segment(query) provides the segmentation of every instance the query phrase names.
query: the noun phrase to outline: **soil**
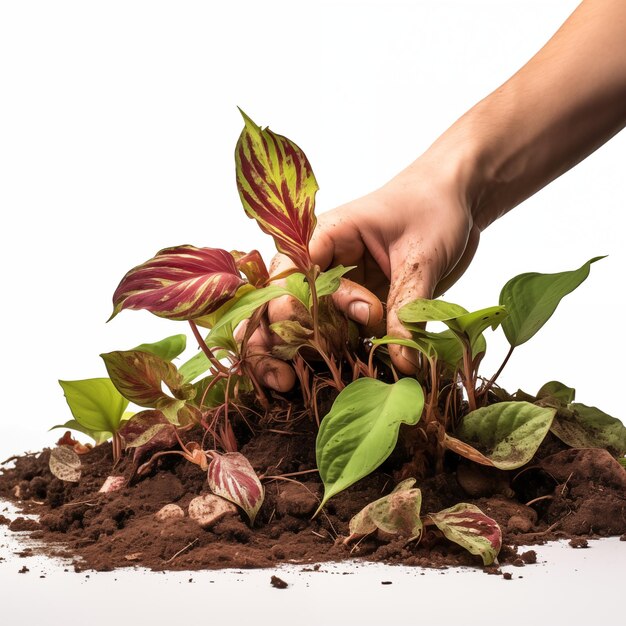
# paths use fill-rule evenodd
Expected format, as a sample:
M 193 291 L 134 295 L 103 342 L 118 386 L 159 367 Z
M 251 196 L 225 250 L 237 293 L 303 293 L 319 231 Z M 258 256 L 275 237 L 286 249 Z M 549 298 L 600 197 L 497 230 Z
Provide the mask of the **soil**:
M 314 563 L 355 559 L 425 567 L 469 566 L 482 567 L 482 560 L 445 539 L 437 529 L 428 525 L 419 543 L 371 535 L 352 546 L 343 545 L 350 518 L 366 504 L 389 492 L 402 476 L 402 465 L 391 459 L 376 472 L 328 502 L 323 513 L 311 520 L 323 489 L 315 472 L 303 473 L 291 479 L 265 479 L 266 498 L 252 529 L 242 514 L 228 515 L 206 530 L 187 516 L 158 520 L 154 515 L 165 505 L 174 503 L 184 510 L 196 495 L 209 493 L 205 471 L 175 455 L 162 456 L 149 475 L 137 479 L 131 457 L 123 459 L 112 472 L 111 446 L 106 443 L 81 456 L 83 474 L 79 483 L 63 482 L 52 475 L 48 466 L 50 450 L 16 458 L 0 472 L 0 499 L 13 501 L 24 514 L 37 514 L 37 520 L 19 517 L 8 524 L 10 531 L 28 531 L 39 547 L 26 550 L 73 558 L 75 569 L 109 570 L 136 565 L 158 570 L 182 570 L 272 567 L 282 563 Z M 447 456 L 443 473 L 418 480 L 423 496 L 422 514 L 438 511 L 462 501 L 474 503 L 498 522 L 504 535 L 498 563 L 522 566 L 536 562 L 536 551 L 521 548 L 556 539 L 570 539 L 572 547 L 582 548 L 588 538 L 626 534 L 626 471 L 608 452 L 598 449 L 567 449 L 550 435 L 543 443 L 534 460 L 523 470 L 505 472 L 458 462 L 456 455 Z M 259 432 L 241 449 L 260 475 L 269 477 L 314 469 L 314 429 L 301 421 L 288 430 Z M 110 474 L 123 475 L 129 480 L 121 490 L 108 493 L 97 492 Z M 503 574 L 498 566 L 483 568 L 488 573 Z M 10 521 L 2 516 L 1 525 Z

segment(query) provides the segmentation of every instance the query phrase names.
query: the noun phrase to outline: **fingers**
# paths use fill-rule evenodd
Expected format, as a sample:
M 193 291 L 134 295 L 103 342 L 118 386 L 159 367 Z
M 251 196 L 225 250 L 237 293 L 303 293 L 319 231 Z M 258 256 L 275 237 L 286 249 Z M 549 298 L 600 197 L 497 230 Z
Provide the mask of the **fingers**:
M 387 331 L 389 335 L 399 337 L 410 338 L 411 334 L 404 326 L 398 316 L 398 310 L 406 304 L 418 298 L 432 298 L 434 286 L 432 278 L 431 264 L 421 259 L 406 257 L 395 260 L 392 255 L 392 265 L 391 286 L 387 306 Z M 417 355 L 415 351 L 409 348 L 390 345 L 389 352 L 394 366 L 403 374 L 414 374 L 417 367 Z
M 276 339 L 265 326 L 260 326 L 252 335 L 248 342 L 247 358 L 253 370 L 254 376 L 265 386 L 280 392 L 287 392 L 295 385 L 295 373 L 288 363 L 269 355 Z M 242 332 L 238 329 L 238 335 Z
M 384 313 L 382 304 L 378 297 L 361 285 L 348 279 L 342 278 L 339 289 L 332 295 L 332 299 L 336 307 L 341 311 L 349 318 L 366 329 L 372 329 L 377 327 L 381 323 Z

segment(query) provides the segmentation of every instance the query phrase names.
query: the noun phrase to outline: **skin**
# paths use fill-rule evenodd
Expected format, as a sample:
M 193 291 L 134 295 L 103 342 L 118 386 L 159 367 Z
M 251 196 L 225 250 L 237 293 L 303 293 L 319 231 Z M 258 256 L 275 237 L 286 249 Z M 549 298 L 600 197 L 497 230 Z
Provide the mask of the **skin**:
M 397 316 L 397 310 L 417 297 L 435 298 L 457 281 L 473 259 L 483 229 L 589 155 L 626 126 L 626 2 L 622 0 L 584 0 L 552 38 L 522 69 L 458 120 L 420 157 L 378 190 L 321 215 L 310 246 L 311 258 L 323 270 L 338 264 L 358 266 L 333 297 L 336 305 L 349 317 L 364 327 L 365 336 L 386 330 L 391 335 L 408 337 Z M 287 363 L 269 357 L 257 360 L 255 372 L 267 386 L 283 392 L 294 386 L 295 375 Z M 413 373 L 416 359 L 411 350 L 389 346 L 393 363 L 402 373 Z M 271 302 L 268 313 L 270 323 L 293 317 L 293 302 L 285 298 Z M 267 352 L 275 340 L 262 328 L 250 340 L 255 352 Z M 272 261 L 272 275 L 292 266 L 286 257 L 279 255 Z

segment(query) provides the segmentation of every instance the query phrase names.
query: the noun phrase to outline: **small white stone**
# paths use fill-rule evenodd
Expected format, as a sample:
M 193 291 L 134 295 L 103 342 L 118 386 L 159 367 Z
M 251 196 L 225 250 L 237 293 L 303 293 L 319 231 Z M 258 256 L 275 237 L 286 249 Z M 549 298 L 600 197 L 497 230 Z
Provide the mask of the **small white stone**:
M 125 485 L 126 481 L 125 476 L 108 476 L 99 491 L 99 493 L 108 493 L 120 490 Z
M 161 522 L 172 519 L 181 518 L 185 516 L 183 509 L 179 506 L 175 504 L 167 504 L 158 511 L 155 515 L 156 520 Z
M 237 513 L 237 509 L 234 504 L 218 496 L 211 494 L 207 494 L 196 497 L 189 503 L 189 516 L 193 519 L 203 528 L 209 528 L 226 515 L 232 515 Z

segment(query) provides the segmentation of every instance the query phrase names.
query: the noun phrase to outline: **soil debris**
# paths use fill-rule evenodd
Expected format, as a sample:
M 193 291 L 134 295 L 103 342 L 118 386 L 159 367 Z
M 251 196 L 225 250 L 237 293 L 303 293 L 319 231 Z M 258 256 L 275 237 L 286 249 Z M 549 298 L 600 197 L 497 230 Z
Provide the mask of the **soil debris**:
M 270 581 L 271 586 L 278 589 L 284 589 L 288 588 L 289 584 L 279 577 L 275 575 L 272 575 Z

